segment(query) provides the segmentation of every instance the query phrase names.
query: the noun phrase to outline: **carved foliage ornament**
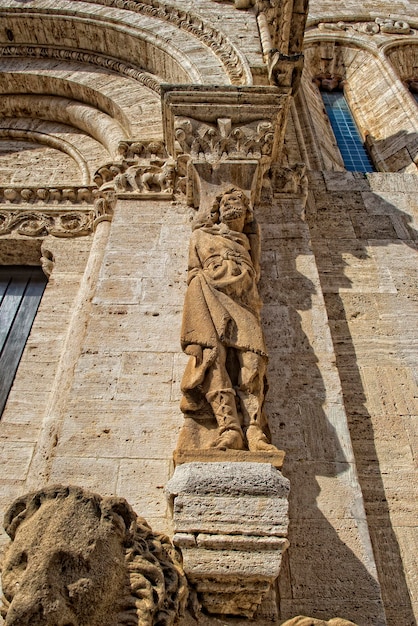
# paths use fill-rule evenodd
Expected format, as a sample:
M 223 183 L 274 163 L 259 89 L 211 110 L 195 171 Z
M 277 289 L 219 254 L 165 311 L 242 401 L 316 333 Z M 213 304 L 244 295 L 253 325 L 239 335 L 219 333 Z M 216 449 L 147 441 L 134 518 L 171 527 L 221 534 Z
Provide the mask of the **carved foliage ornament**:
M 9 211 L 0 209 L 0 235 L 4 235 L 15 232 L 21 235 L 36 237 L 49 235 L 53 235 L 59 237 L 72 237 L 86 235 L 92 232 L 95 219 L 94 211 L 85 212 L 81 211 L 62 212 L 58 211 L 43 212 L 39 211 Z
M 232 123 L 230 118 L 221 118 L 217 120 L 217 124 L 210 124 L 188 117 L 176 117 L 174 129 L 178 152 L 190 154 L 194 160 L 203 160 L 212 163 L 216 163 L 222 160 L 233 159 L 259 159 L 264 156 L 271 157 L 274 139 L 274 126 L 270 120 L 259 120 L 244 124 Z
M 318 26 L 319 30 L 342 31 L 348 31 L 352 30 L 372 36 L 378 34 L 388 34 L 405 35 L 416 34 L 416 31 L 411 28 L 408 22 L 401 20 L 397 20 L 389 18 L 381 18 L 377 17 L 373 22 L 346 22 L 342 21 L 335 23 L 319 23 Z
M 48 624 L 63 624 L 85 626 L 170 626 L 176 623 L 184 608 L 187 595 L 187 586 L 178 556 L 168 538 L 153 532 L 144 519 L 138 517 L 123 498 L 102 497 L 78 487 L 53 486 L 18 498 L 5 514 L 5 529 L 12 540 L 4 556 L 2 571 L 3 603 L 1 612 L 7 626 L 44 626 Z

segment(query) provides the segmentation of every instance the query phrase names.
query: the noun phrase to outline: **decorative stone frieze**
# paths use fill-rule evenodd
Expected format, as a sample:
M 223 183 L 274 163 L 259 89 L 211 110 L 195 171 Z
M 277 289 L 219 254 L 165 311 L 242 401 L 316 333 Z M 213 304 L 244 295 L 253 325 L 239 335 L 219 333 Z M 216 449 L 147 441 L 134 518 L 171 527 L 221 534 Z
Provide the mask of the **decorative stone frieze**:
M 8 187 L 0 187 L 0 204 L 15 205 L 20 204 L 43 205 L 80 204 L 93 204 L 95 187 L 25 187 L 12 186 Z
M 152 160 L 158 158 L 163 159 L 168 157 L 163 141 L 154 140 L 152 141 L 121 141 L 118 147 L 118 151 L 122 158 L 127 160 L 144 159 Z
M 408 35 L 416 35 L 417 31 L 411 28 L 408 22 L 384 17 L 377 17 L 374 21 L 356 22 L 349 22 L 341 21 L 333 23 L 324 22 L 318 23 L 318 29 L 324 31 L 354 31 L 371 36 L 379 34 Z
M 164 160 L 156 159 L 147 163 L 135 163 L 131 164 L 125 161 L 120 164 L 113 164 L 100 168 L 94 177 L 97 183 L 108 179 L 100 185 L 100 191 L 104 192 L 108 190 L 112 190 L 117 194 L 134 194 L 141 197 L 143 196 L 157 198 L 161 196 L 171 198 L 173 194 L 176 176 L 176 163 L 172 157 Z
M 175 534 L 172 542 L 182 550 L 184 570 L 189 581 L 196 589 L 199 600 L 207 612 L 228 615 L 239 615 L 252 618 L 279 574 L 282 555 L 287 548 L 288 506 L 289 482 L 280 472 L 267 463 L 247 462 L 195 462 L 177 466 L 174 475 L 167 485 L 167 491 L 172 502 Z
M 33 237 L 43 237 L 49 235 L 60 237 L 75 237 L 90 234 L 98 222 L 111 219 L 116 199 L 113 189 L 100 191 L 94 187 L 11 187 L 0 187 L 0 235 L 7 235 L 13 233 Z M 68 205 L 72 205 L 72 209 L 68 209 Z
M 258 120 L 245 124 L 233 124 L 231 118 L 218 118 L 215 124 L 208 124 L 192 118 L 175 116 L 174 128 L 176 143 L 176 152 L 190 154 L 193 160 L 204 160 L 214 164 L 222 160 L 235 159 L 239 160 L 246 159 L 259 159 L 265 156 L 271 157 L 274 138 L 274 126 L 271 120 Z
M 94 210 L 77 210 L 67 211 L 52 209 L 46 211 L 36 210 L 10 210 L 0 208 L 0 235 L 6 235 L 14 232 L 20 235 L 39 237 L 49 235 L 53 235 L 59 237 L 72 237 L 86 235 L 92 232 L 96 216 Z
M 55 624 L 87 624 L 91 626 L 152 626 L 156 624 L 173 626 L 183 612 L 187 596 L 187 586 L 179 558 L 169 539 L 163 535 L 154 533 L 143 518 L 138 517 L 124 498 L 99 496 L 79 487 L 57 485 L 18 498 L 6 512 L 4 525 L 11 541 L 4 556 L 2 567 L 3 601 L 1 613 L 8 626 Z

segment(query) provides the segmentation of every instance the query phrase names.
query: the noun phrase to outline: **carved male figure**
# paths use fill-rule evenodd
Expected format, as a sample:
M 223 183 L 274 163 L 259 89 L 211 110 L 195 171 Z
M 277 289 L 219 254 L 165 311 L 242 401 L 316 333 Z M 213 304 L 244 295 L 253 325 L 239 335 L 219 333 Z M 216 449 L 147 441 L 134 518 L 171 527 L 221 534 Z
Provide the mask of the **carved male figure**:
M 12 540 L 6 552 L 2 566 L 3 604 L 1 612 L 7 626 L 152 626 L 157 623 L 166 626 L 175 624 L 184 605 L 187 592 L 186 582 L 173 547 L 165 536 L 154 534 L 145 521 L 137 516 L 127 502 L 121 498 L 102 497 L 77 487 L 55 486 L 18 498 L 5 514 L 5 528 Z
M 244 450 L 246 442 L 250 450 L 276 450 L 268 441 L 264 432 L 265 422 L 263 407 L 267 354 L 260 321 L 261 303 L 257 287 L 259 276 L 259 230 L 247 197 L 241 189 L 230 188 L 215 200 L 211 214 L 198 224 L 190 239 L 188 285 L 183 313 L 182 348 L 190 358 L 183 376 L 181 410 L 188 416 L 192 417 L 209 404 L 218 424 L 218 435 L 213 447 Z

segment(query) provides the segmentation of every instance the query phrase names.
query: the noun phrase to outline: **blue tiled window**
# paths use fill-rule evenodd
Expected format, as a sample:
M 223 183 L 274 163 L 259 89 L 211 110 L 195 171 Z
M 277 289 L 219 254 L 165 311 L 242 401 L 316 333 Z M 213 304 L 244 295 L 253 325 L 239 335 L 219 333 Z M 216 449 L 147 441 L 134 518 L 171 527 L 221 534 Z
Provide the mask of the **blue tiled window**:
M 321 91 L 322 98 L 339 148 L 344 162 L 345 167 L 348 171 L 371 172 L 375 170 L 361 138 L 343 93 L 341 91 L 331 92 L 327 92 Z

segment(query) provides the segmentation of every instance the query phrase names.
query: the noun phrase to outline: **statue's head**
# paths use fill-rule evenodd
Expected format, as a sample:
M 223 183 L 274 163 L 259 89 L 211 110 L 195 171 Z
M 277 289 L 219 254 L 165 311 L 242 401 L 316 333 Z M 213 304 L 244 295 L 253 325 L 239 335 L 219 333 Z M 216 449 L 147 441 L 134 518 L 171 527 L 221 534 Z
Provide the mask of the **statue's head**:
M 154 534 L 143 518 L 138 518 L 125 499 L 99 496 L 78 487 L 53 486 L 17 499 L 6 512 L 4 526 L 12 541 L 5 554 L 2 567 L 3 597 L 2 615 L 6 626 L 137 626 L 170 626 L 175 623 L 184 606 L 187 590 L 184 576 L 174 548 L 165 536 Z
M 235 187 L 230 187 L 217 196 L 214 204 L 212 208 L 212 214 L 216 223 L 221 221 L 227 223 L 242 218 L 244 226 L 252 222 L 254 218 L 253 212 L 250 206 L 249 200 L 243 190 Z

